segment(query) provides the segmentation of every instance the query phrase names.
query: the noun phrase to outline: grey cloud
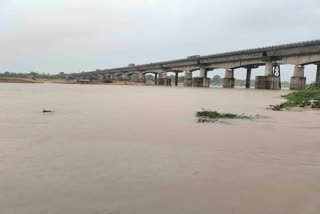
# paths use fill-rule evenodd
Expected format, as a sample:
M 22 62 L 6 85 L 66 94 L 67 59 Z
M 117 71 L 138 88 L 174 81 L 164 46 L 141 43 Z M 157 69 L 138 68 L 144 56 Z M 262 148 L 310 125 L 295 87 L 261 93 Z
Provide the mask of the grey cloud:
M 18 0 L 12 0 L 0 5 L 0 24 L 6 26 L 0 30 L 0 54 L 3 62 L 1 65 L 0 70 L 19 71 L 23 72 L 29 69 L 36 68 L 44 72 L 72 72 L 84 70 L 93 70 L 97 68 L 107 68 L 126 65 L 130 63 L 145 63 L 184 57 L 195 54 L 210 54 L 219 52 L 236 50 L 319 38 L 320 30 L 317 26 L 320 19 L 320 3 L 316 0 L 301 1 L 295 0 L 280 0 L 276 1 L 264 0 L 248 0 L 244 1 L 226 0 L 188 0 L 182 1 L 156 0 L 151 2 L 141 0 L 136 4 L 125 2 L 121 5 L 115 1 L 83 0 L 81 4 L 79 1 L 69 0 L 64 1 L 58 0 L 52 5 L 34 0 L 27 0 L 30 4 L 21 5 Z

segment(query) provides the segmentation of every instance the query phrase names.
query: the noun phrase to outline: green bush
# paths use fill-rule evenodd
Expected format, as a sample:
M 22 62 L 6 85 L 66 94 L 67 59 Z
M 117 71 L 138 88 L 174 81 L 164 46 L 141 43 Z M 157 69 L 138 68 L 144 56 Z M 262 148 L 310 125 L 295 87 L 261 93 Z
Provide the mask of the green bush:
M 204 109 L 201 111 L 196 112 L 196 116 L 199 117 L 203 117 L 213 119 L 223 119 L 227 118 L 232 119 L 248 119 L 252 118 L 248 116 L 241 114 L 243 115 L 238 115 L 230 113 L 220 113 L 216 111 L 213 111 Z
M 320 108 L 320 83 L 315 83 L 317 84 L 312 84 L 304 89 L 303 89 L 299 91 L 293 92 L 285 96 L 284 96 L 287 100 L 288 101 L 282 104 L 285 107 L 304 107 L 309 106 L 313 108 Z

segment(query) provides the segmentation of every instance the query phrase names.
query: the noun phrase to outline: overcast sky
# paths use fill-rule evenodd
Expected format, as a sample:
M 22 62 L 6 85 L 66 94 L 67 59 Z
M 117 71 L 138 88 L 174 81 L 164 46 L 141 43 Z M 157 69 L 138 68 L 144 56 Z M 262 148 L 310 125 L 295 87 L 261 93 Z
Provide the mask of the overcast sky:
M 35 71 L 49 73 L 90 71 L 91 70 L 124 66 L 130 63 L 138 64 L 175 59 L 197 54 L 204 55 L 227 51 L 238 50 L 307 40 L 320 39 L 320 0 L 314 0 L 203 0 L 0 0 L 0 71 L 23 72 Z

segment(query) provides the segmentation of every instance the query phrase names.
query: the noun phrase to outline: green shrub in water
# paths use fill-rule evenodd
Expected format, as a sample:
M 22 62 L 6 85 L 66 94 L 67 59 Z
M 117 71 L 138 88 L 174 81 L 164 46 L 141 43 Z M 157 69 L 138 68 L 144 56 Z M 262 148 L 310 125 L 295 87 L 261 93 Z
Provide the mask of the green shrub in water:
M 315 83 L 317 84 L 312 84 L 304 89 L 294 92 L 291 93 L 285 96 L 284 96 L 287 100 L 287 102 L 283 103 L 282 106 L 285 107 L 304 107 L 309 106 L 313 108 L 320 108 L 320 83 Z

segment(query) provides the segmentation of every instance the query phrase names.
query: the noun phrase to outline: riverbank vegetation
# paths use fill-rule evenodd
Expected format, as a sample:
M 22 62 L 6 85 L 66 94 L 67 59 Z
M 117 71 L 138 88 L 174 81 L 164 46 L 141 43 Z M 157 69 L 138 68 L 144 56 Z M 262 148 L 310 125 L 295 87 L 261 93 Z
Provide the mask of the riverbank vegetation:
M 281 104 L 283 108 L 294 107 L 305 107 L 316 108 L 320 108 L 320 83 L 315 83 L 317 84 L 312 84 L 308 86 L 304 89 L 290 93 L 290 94 L 284 96 L 287 100 L 287 102 Z

